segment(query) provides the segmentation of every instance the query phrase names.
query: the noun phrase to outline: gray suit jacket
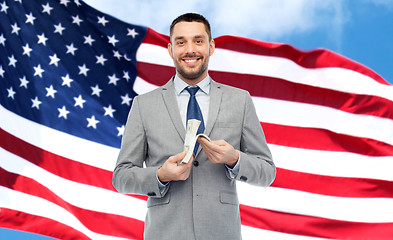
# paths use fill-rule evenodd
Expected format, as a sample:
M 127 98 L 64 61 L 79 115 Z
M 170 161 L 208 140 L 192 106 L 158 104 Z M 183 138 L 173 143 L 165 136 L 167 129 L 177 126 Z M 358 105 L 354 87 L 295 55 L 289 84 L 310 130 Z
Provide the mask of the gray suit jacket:
M 113 175 L 113 185 L 120 193 L 149 195 L 147 203 L 148 210 L 145 222 L 145 239 L 192 240 L 241 239 L 239 204 L 236 188 L 236 180 L 242 181 L 255 185 L 267 187 L 272 183 L 275 177 L 276 170 L 251 98 L 248 92 L 212 81 L 211 84 L 209 117 L 204 133 L 214 140 L 224 139 L 236 149 L 240 151 L 239 173 L 234 180 L 230 177 L 225 165 L 210 163 L 200 146 L 195 159 L 199 164 L 194 164 L 189 178 L 185 181 L 176 181 L 171 183 L 164 193 L 160 192 L 156 176 L 157 169 L 171 156 L 183 151 L 185 128 L 181 120 L 172 80 L 165 85 L 151 92 L 139 96 L 134 99 L 128 118 L 117 163 Z

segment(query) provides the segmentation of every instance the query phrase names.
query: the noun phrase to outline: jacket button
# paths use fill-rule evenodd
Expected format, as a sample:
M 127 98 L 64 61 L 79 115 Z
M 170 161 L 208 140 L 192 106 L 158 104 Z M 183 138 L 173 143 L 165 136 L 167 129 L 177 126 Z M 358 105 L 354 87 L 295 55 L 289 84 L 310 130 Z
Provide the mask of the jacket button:
M 194 161 L 193 164 L 195 167 L 199 166 L 199 162 L 198 161 Z
M 248 178 L 244 176 L 241 176 L 240 179 L 241 180 L 245 182 L 249 179 Z
M 154 192 L 150 192 L 146 195 L 151 196 L 156 196 L 156 193 Z

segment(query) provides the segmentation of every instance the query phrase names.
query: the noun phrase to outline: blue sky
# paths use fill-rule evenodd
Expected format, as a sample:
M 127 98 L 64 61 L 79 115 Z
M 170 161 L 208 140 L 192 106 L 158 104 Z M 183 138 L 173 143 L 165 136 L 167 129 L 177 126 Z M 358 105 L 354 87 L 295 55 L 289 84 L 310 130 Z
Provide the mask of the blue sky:
M 273 1 L 267 0 L 218 0 L 214 1 L 208 0 L 185 1 L 171 0 L 86 0 L 87 3 L 99 10 L 110 14 L 130 23 L 142 25 L 150 27 L 158 32 L 168 35 L 170 22 L 176 17 L 185 12 L 198 12 L 208 18 L 211 23 L 214 37 L 225 35 L 235 35 L 270 42 L 288 43 L 297 48 L 306 51 L 321 48 L 328 49 L 352 59 L 372 69 L 393 85 L 393 0 L 277 0 Z M 0 228 L 0 239 L 16 239 L 47 240 L 52 238 L 3 229 Z

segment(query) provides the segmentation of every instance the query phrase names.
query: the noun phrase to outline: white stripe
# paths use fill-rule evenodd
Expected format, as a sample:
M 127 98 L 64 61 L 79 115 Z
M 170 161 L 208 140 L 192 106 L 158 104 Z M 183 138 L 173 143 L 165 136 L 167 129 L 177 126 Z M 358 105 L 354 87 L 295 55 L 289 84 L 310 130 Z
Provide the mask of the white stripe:
M 214 53 L 210 60 L 209 69 L 216 71 L 231 72 L 271 77 L 284 79 L 292 82 L 350 93 L 362 94 L 379 96 L 393 101 L 393 86 L 388 86 L 380 83 L 369 77 L 354 71 L 342 68 L 322 68 L 314 69 L 304 68 L 298 65 L 289 59 L 278 57 L 272 57 L 238 52 L 224 49 L 216 48 Z M 137 61 L 173 67 L 172 59 L 169 56 L 166 48 L 157 45 L 142 43 L 137 52 Z
M 151 84 L 139 77 L 136 77 L 133 87 L 133 90 L 139 95 L 149 92 L 157 88 L 159 86 Z
M 373 139 L 393 145 L 393 120 L 369 115 L 347 113 L 333 108 L 310 104 L 293 102 L 280 100 L 257 97 L 252 97 L 258 116 L 261 122 L 271 123 L 290 126 L 316 128 L 329 130 L 333 132 L 357 137 L 361 137 Z
M 279 232 L 272 231 L 256 228 L 246 226 L 242 225 L 242 239 L 245 240 L 254 240 L 258 239 L 269 240 L 275 240 L 279 239 L 282 240 L 317 240 L 328 239 L 326 238 L 321 238 L 304 236 Z
M 393 156 L 383 157 L 372 157 L 346 152 L 340 152 L 324 151 L 303 149 L 269 144 L 269 149 L 271 150 L 274 162 L 277 167 L 295 171 L 321 175 L 341 177 L 376 179 L 388 181 L 393 181 L 393 176 L 392 172 L 393 166 Z
M 10 172 L 33 179 L 47 188 L 68 203 L 78 207 L 94 211 L 125 216 L 144 221 L 146 213 L 146 201 L 131 197 L 108 190 L 84 184 L 77 183 L 60 177 L 49 172 L 1 148 L 0 149 L 0 167 Z M 131 207 L 126 207 L 124 206 L 133 206 Z
M 335 197 L 316 194 L 293 190 L 272 187 L 266 188 L 262 188 L 239 182 L 238 183 L 238 191 L 240 203 L 245 205 L 277 211 L 311 216 L 345 221 L 375 223 L 389 223 L 393 222 L 393 198 L 351 198 Z
M 393 129 L 393 120 L 374 116 L 348 113 L 333 108 L 310 104 L 271 99 L 258 97 L 252 97 L 258 117 L 261 122 L 271 123 L 290 126 L 316 128 L 325 129 L 334 132 L 351 136 L 368 138 L 373 139 L 393 145 L 393 131 L 387 131 L 387 129 Z M 149 83 L 139 77 L 135 80 L 134 91 L 139 94 L 154 90 L 157 86 Z
M 60 222 L 83 233 L 92 239 L 98 239 L 119 240 L 124 238 L 117 237 L 100 234 L 94 232 L 85 227 L 76 217 L 69 212 L 55 204 L 44 199 L 13 190 L 0 186 L 0 208 L 6 208 L 11 209 L 29 214 L 47 218 Z
M 100 144 L 80 138 L 65 133 L 45 126 L 24 118 L 8 110 L 1 105 L 0 106 L 0 127 L 9 133 L 35 146 L 58 155 L 89 165 L 110 171 L 114 169 L 119 150 L 119 149 Z M 100 152 L 96 150 L 100 148 Z

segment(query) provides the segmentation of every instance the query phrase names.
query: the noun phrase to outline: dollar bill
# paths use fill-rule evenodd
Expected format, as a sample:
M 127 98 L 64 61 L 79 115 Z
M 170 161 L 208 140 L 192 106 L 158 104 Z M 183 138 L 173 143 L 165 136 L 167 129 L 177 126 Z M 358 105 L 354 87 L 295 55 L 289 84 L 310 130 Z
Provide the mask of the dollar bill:
M 202 121 L 200 121 L 196 119 L 190 119 L 187 121 L 187 125 L 186 132 L 184 146 L 184 151 L 187 151 L 186 155 L 183 159 L 179 164 L 184 163 L 188 163 L 191 158 L 197 139 L 199 136 L 204 137 L 210 141 L 210 138 L 204 134 L 198 134 L 197 136 L 197 131 L 201 122 Z

